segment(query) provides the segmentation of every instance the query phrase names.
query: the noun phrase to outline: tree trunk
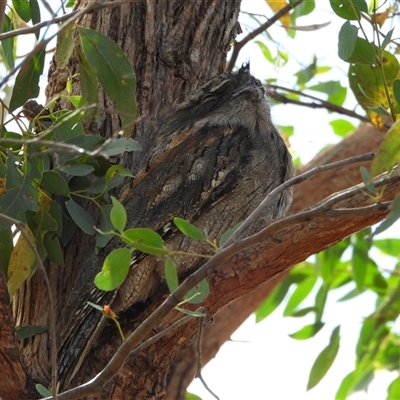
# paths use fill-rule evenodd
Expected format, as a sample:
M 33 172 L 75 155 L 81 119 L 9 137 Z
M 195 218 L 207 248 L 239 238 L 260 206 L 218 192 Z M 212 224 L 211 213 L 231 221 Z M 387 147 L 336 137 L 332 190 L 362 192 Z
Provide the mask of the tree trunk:
M 157 131 L 175 103 L 182 101 L 188 92 L 213 76 L 223 72 L 230 43 L 240 31 L 237 21 L 241 0 L 209 0 L 182 2 L 178 0 L 150 0 L 110 8 L 84 16 L 80 24 L 107 35 L 120 45 L 132 63 L 136 74 L 138 115 L 144 117 L 136 126 L 132 136 L 142 144 L 143 151 L 139 153 L 130 153 L 120 159 L 119 163 L 133 172 L 137 171 L 137 166 L 157 139 Z M 88 300 L 97 301 L 89 296 L 93 286 L 94 274 L 98 272 L 104 258 L 95 256 L 93 238 L 78 232 L 65 250 L 65 267 L 49 266 L 48 271 L 57 301 L 59 361 L 59 378 L 63 389 L 85 382 L 96 374 L 109 358 L 94 362 L 90 355 L 84 363 L 87 342 L 100 317 L 98 312 L 94 311 L 82 322 L 76 313 L 85 307 Z M 40 274 L 36 274 L 20 292 L 14 304 L 17 325 L 35 324 L 46 325 L 48 316 L 42 306 L 48 301 Z M 50 378 L 48 335 L 42 334 L 23 342 L 21 350 L 29 370 L 34 380 L 47 386 Z M 135 380 L 138 392 L 146 393 L 143 398 L 148 398 L 162 389 L 167 364 L 156 359 L 152 367 L 149 359 L 140 366 L 142 377 Z M 49 99 L 64 89 L 68 75 L 66 70 L 59 70 L 52 65 L 49 74 L 49 82 L 46 92 Z M 114 114 L 104 112 L 100 134 L 107 138 L 119 131 L 119 123 Z M 109 337 L 111 346 L 98 343 L 110 355 L 120 342 L 115 326 L 108 325 L 109 332 L 101 337 Z M 145 304 L 140 310 L 134 310 L 127 320 L 135 322 L 149 305 Z M 108 110 L 113 108 L 113 103 L 100 92 L 100 105 Z M 93 260 L 93 267 L 90 271 L 82 270 L 89 255 Z M 124 398 L 117 394 L 104 394 L 105 398 Z M 77 64 L 71 64 L 68 68 L 72 73 L 77 71 Z M 71 380 L 83 361 L 83 366 L 72 382 Z M 81 1 L 80 8 L 86 7 L 87 1 Z M 141 398 L 137 395 L 131 393 L 129 398 Z M 128 379 L 118 379 L 130 383 Z
M 136 125 L 133 135 L 143 146 L 143 152 L 122 156 L 119 163 L 135 173 L 141 160 L 157 140 L 157 130 L 167 117 L 174 103 L 181 101 L 189 91 L 213 76 L 223 71 L 230 43 L 240 30 L 237 22 L 240 0 L 148 0 L 108 9 L 85 16 L 80 23 L 109 36 L 121 46 L 131 61 L 137 77 L 137 100 L 139 116 L 145 117 Z M 102 369 L 120 345 L 120 336 L 111 320 L 100 322 L 99 311 L 87 309 L 86 301 L 98 302 L 97 292 L 93 290 L 93 277 L 101 268 L 103 257 L 94 256 L 94 239 L 78 232 L 65 251 L 65 267 L 48 266 L 48 272 L 56 300 L 58 337 L 59 377 L 62 391 L 88 381 Z M 232 307 L 232 302 L 251 292 L 259 295 L 248 295 L 246 309 L 239 319 L 244 319 L 261 300 L 262 283 L 275 281 L 293 265 L 314 253 L 326 248 L 352 233 L 379 221 L 388 211 L 378 211 L 367 216 L 327 218 L 299 223 L 280 232 L 278 238 L 240 253 L 209 276 L 210 294 L 204 304 L 208 317 L 219 313 L 216 326 L 225 319 L 223 307 Z M 193 320 L 135 356 L 130 358 L 118 375 L 106 385 L 103 392 L 89 397 L 95 399 L 142 399 L 161 398 L 166 394 L 167 382 L 171 381 L 166 398 L 181 398 L 184 388 L 194 375 L 192 371 L 183 385 L 173 372 L 179 370 L 178 365 L 167 375 L 172 362 L 181 349 L 188 348 L 197 330 L 198 321 Z M 49 301 L 40 274 L 35 274 L 19 293 L 14 304 L 17 325 L 47 325 L 48 315 L 44 305 Z M 46 332 L 23 342 L 20 347 L 24 362 L 33 381 L 43 383 L 46 387 L 50 381 L 49 338 Z M 155 295 L 129 309 L 120 318 L 121 326 L 126 334 L 132 331 L 163 302 L 168 293 L 165 287 L 160 287 Z M 66 72 L 52 68 L 49 76 L 48 97 L 52 96 L 65 87 Z M 326 178 L 316 190 L 298 191 L 297 197 L 306 198 L 311 193 L 330 194 L 337 189 L 349 186 L 346 178 L 338 174 L 338 178 L 345 186 L 329 186 Z M 205 340 L 205 348 L 213 349 L 204 356 L 209 359 L 229 336 L 207 324 L 206 338 L 211 337 L 207 331 L 216 332 L 215 341 Z M 104 112 L 100 134 L 108 138 L 119 130 L 118 120 L 113 114 Z M 157 331 L 164 329 L 182 317 L 175 310 L 161 322 Z M 360 193 L 343 205 L 349 207 L 368 204 L 368 199 Z M 393 183 L 386 191 L 386 199 L 392 199 L 399 190 L 399 185 Z M 101 103 L 105 110 L 113 109 L 113 104 L 101 93 Z M 101 295 L 101 304 L 105 305 L 112 295 Z M 230 335 L 233 325 L 225 332 Z M 136 193 L 129 193 L 128 197 L 134 197 Z M 72 64 L 70 70 L 76 70 Z

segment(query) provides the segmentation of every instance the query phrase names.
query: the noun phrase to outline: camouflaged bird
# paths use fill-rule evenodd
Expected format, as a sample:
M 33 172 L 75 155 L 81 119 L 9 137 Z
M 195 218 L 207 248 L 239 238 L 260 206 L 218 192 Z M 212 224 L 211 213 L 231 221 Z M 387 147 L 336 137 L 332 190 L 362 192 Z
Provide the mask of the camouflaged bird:
M 154 229 L 162 235 L 168 248 L 182 251 L 211 254 L 213 250 L 207 244 L 189 239 L 175 230 L 172 223 L 173 217 L 180 217 L 190 221 L 199 229 L 208 233 L 209 238 L 218 240 L 224 232 L 243 221 L 271 191 L 293 175 L 293 167 L 290 155 L 283 140 L 270 120 L 270 110 L 262 84 L 250 74 L 249 65 L 245 64 L 236 72 L 227 72 L 215 77 L 190 94 L 183 103 L 179 104 L 161 128 L 160 136 L 143 161 L 135 178 L 122 189 L 119 199 L 124 203 L 128 216 L 127 228 L 144 227 Z M 100 304 L 108 303 L 117 314 L 129 309 L 139 302 L 143 302 L 163 284 L 164 259 L 160 257 L 137 254 L 126 281 L 113 295 L 93 289 L 91 301 Z M 82 321 L 78 332 L 64 332 L 61 342 L 67 348 L 72 336 L 91 337 L 99 320 L 99 314 L 89 308 L 76 311 L 76 317 Z M 291 190 L 287 190 L 276 199 L 256 222 L 251 230 L 256 231 L 272 219 L 282 217 L 291 204 Z M 85 354 L 90 346 L 90 340 L 84 350 L 75 342 L 73 350 L 61 351 L 61 369 L 69 369 L 69 363 L 76 364 L 79 354 Z M 199 268 L 205 261 L 191 257 L 173 256 L 179 274 Z M 87 264 L 81 267 L 82 276 L 77 280 L 91 284 L 102 263 L 91 261 L 89 256 Z M 85 289 L 76 287 L 77 296 Z M 93 272 L 93 264 L 97 264 L 97 269 Z M 111 247 L 118 247 L 115 242 Z
M 161 136 L 146 158 L 141 170 L 126 190 L 135 196 L 125 201 L 129 217 L 128 227 L 150 227 L 163 235 L 169 248 L 189 252 L 212 254 L 210 246 L 180 235 L 173 235 L 170 230 L 172 219 L 177 216 L 193 222 L 197 228 L 208 233 L 210 240 L 219 239 L 223 233 L 245 219 L 259 204 L 271 190 L 293 176 L 293 167 L 290 155 L 283 140 L 271 122 L 270 111 L 262 84 L 250 74 L 248 63 L 234 73 L 225 73 L 214 78 L 189 95 L 185 101 L 177 106 L 172 115 L 161 128 Z M 125 309 L 133 303 L 144 299 L 163 281 L 164 257 L 147 256 L 133 268 L 125 284 L 119 289 L 115 306 L 117 311 Z M 253 227 L 253 231 L 257 230 L 270 220 L 284 215 L 291 203 L 291 191 L 287 190 L 271 205 Z M 182 256 L 173 256 L 179 272 L 199 267 L 204 261 Z

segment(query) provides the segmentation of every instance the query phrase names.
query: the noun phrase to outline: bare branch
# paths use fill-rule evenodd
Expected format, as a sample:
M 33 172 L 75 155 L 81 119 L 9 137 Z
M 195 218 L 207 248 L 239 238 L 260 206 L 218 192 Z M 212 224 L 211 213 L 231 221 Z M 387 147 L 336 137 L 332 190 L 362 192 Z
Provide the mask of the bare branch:
M 58 17 L 56 16 L 52 19 L 38 23 L 30 27 L 23 28 L 0 34 L 0 41 L 6 39 L 19 36 L 38 32 L 41 28 L 45 27 L 62 22 L 66 21 L 70 22 L 78 18 L 87 13 L 103 9 L 109 7 L 113 7 L 128 3 L 141 2 L 144 0 L 119 0 L 121 1 L 107 2 L 94 2 L 89 6 L 79 11 L 73 11 L 68 14 L 63 15 Z M 51 9 L 50 7 L 51 13 L 53 13 Z M 0 1 L 0 7 L 1 5 L 1 0 Z
M 180 326 L 186 323 L 193 318 L 197 318 L 195 316 L 191 315 L 187 315 L 170 326 L 162 331 L 158 333 L 140 345 L 130 353 L 130 356 L 134 356 L 138 355 L 141 351 L 150 345 L 156 342 L 171 332 L 175 330 Z M 205 308 L 204 307 L 200 307 L 195 311 L 203 313 L 205 312 Z M 202 320 L 202 317 L 200 317 L 199 320 Z
M 227 66 L 226 70 L 231 72 L 237 60 L 238 55 L 241 50 L 247 43 L 266 30 L 271 26 L 283 16 L 289 12 L 304 1 L 302 0 L 297 0 L 293 5 L 287 4 L 272 17 L 266 22 L 253 31 L 249 33 L 246 37 L 239 42 L 234 42 L 232 55 Z
M 369 118 L 361 115 L 353 111 L 332 103 L 294 89 L 286 88 L 278 85 L 268 84 L 267 90 L 269 88 L 268 94 L 270 97 L 279 102 L 285 104 L 293 104 L 314 109 L 318 109 L 318 108 L 336 112 L 340 114 L 359 119 L 361 121 L 366 122 L 370 122 Z M 293 99 L 291 99 L 276 91 L 276 89 L 282 90 L 302 96 L 308 98 L 318 101 L 318 103 L 312 102 L 309 103 Z M 269 89 L 273 89 L 272 91 Z
M 243 237 L 247 230 L 254 224 L 256 220 L 261 214 L 276 198 L 279 195 L 292 186 L 296 185 L 323 171 L 327 171 L 342 167 L 350 164 L 372 160 L 375 156 L 374 152 L 362 155 L 353 157 L 328 164 L 316 167 L 300 175 L 293 177 L 269 193 L 265 199 L 261 203 L 251 214 L 236 232 L 232 236 L 223 247 L 228 247 L 232 242 Z

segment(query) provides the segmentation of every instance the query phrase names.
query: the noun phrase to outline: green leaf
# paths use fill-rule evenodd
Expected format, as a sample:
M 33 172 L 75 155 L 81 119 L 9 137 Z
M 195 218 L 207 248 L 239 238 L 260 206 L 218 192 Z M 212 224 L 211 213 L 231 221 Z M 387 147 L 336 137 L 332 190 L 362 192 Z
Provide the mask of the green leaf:
M 400 215 L 400 197 L 399 195 L 393 200 L 392 205 L 392 209 L 390 212 L 387 216 L 375 230 L 373 233 L 373 236 L 383 232 L 391 226 L 399 219 Z
M 113 226 L 110 219 L 110 213 L 113 206 L 110 204 L 108 204 L 101 207 L 102 218 L 102 222 L 100 228 L 101 232 L 108 232 L 112 230 Z M 100 249 L 105 247 L 114 236 L 115 235 L 111 234 L 108 235 L 98 232 L 96 234 L 96 251 L 98 252 Z
M 82 207 L 72 200 L 65 201 L 65 205 L 71 217 L 77 226 L 84 232 L 92 236 L 95 232 L 94 228 L 95 224 L 93 217 Z
M 36 98 L 39 94 L 40 89 L 39 82 L 40 77 L 43 71 L 45 54 L 45 50 L 42 50 L 27 59 L 22 66 L 16 78 L 12 96 L 9 107 L 11 112 L 23 105 L 28 100 L 32 98 Z
M 175 264 L 173 262 L 170 258 L 167 258 L 165 262 L 164 272 L 168 288 L 170 292 L 171 293 L 175 291 L 179 285 L 178 275 L 177 272 Z
M 298 331 L 294 333 L 289 335 L 291 337 L 294 339 L 299 340 L 305 340 L 315 336 L 322 328 L 324 324 L 320 322 L 316 322 L 315 324 L 306 325 Z
M 398 399 L 400 398 L 400 377 L 397 377 L 391 382 L 388 388 L 388 393 L 387 400 L 391 400 Z
M 12 0 L 13 7 L 21 19 L 25 22 L 29 22 L 31 19 L 31 11 L 29 3 L 29 0 Z
M 184 297 L 184 298 L 188 303 L 193 304 L 198 304 L 203 302 L 205 298 L 209 295 L 209 286 L 206 280 L 202 280 L 198 285 L 190 290 Z
M 398 104 L 400 104 L 400 79 L 395 79 L 393 82 L 393 91 L 394 97 Z
M 368 170 L 363 166 L 360 167 L 360 172 L 363 182 L 367 189 L 370 193 L 375 194 L 376 192 L 376 188 L 373 182 L 372 182 L 370 174 Z
M 47 255 L 48 259 L 52 262 L 58 265 L 63 266 L 64 266 L 64 262 L 63 251 L 62 251 L 58 237 L 53 234 L 54 233 L 48 232 L 44 237 L 43 244 L 45 248 Z
M 358 29 L 354 26 L 347 20 L 342 26 L 339 32 L 338 53 L 340 59 L 346 60 L 353 54 L 355 49 L 358 36 Z
M 162 238 L 159 234 L 152 230 L 147 228 L 132 228 L 122 233 L 121 237 L 123 241 L 138 250 L 143 252 L 143 253 L 155 255 L 164 255 L 169 253 L 169 250 L 164 247 L 164 243 Z
M 256 311 L 255 314 L 257 323 L 260 322 L 270 315 L 281 303 L 285 297 L 292 283 L 292 282 L 288 281 L 285 279 L 278 284 L 273 290 L 272 292 Z
M 109 156 L 113 156 L 121 154 L 125 152 L 138 151 L 142 151 L 142 148 L 140 144 L 135 140 L 131 138 L 128 139 L 124 138 L 120 138 L 114 140 L 105 146 L 102 150 L 102 152 L 103 152 Z
M 359 235 L 354 235 L 357 239 L 353 246 L 352 259 L 352 269 L 354 280 L 357 286 L 357 289 L 360 291 L 364 289 L 364 284 L 367 268 L 367 264 L 369 261 L 369 257 L 368 253 L 370 247 L 365 239 Z
M 322 319 L 322 317 L 327 298 L 328 292 L 328 290 L 323 284 L 316 295 L 316 301 L 315 305 L 316 313 L 316 321 L 320 322 Z
M 78 57 L 80 76 L 81 93 L 84 101 L 84 105 L 88 106 L 93 104 L 98 105 L 98 95 L 97 80 L 94 72 L 90 66 L 84 54 L 79 47 L 76 50 Z M 82 124 L 87 128 L 95 118 L 97 111 L 97 107 L 87 111 L 85 116 L 82 119 Z
M 225 232 L 224 232 L 219 241 L 219 246 L 222 247 L 227 243 L 231 236 L 235 233 L 237 229 L 241 226 L 242 222 L 239 223 L 234 226 L 234 227 L 229 229 Z
M 57 172 L 53 170 L 48 170 L 43 173 L 42 178 L 40 185 L 42 189 L 50 194 L 60 195 L 65 196 L 69 196 L 69 189 L 67 184 L 63 177 Z
M 350 87 L 357 100 L 367 113 L 373 124 L 379 128 L 384 126 L 383 118 L 375 113 L 371 107 L 378 107 L 387 114 L 385 110 L 390 106 L 386 94 L 387 89 L 389 92 L 389 96 L 391 96 L 392 83 L 397 77 L 399 69 L 399 62 L 396 57 L 387 51 L 383 51 L 381 59 L 383 71 L 385 78 L 383 82 L 381 70 L 377 65 L 355 64 L 351 65 L 348 72 Z
M 312 312 L 315 312 L 315 308 L 313 307 L 306 307 L 306 308 L 298 310 L 298 311 L 294 312 L 289 316 L 293 317 L 302 317 Z
M 355 288 L 355 289 L 350 290 L 348 293 L 341 297 L 338 301 L 341 302 L 345 301 L 350 300 L 360 295 L 363 291 L 359 291 L 359 290 Z
M 36 259 L 29 243 L 35 243 L 35 238 L 31 230 L 26 225 L 25 230 L 30 242 L 21 234 L 18 238 L 17 242 L 14 247 L 10 257 L 7 273 L 7 284 L 9 295 L 12 296 L 34 272 Z
M 347 93 L 347 89 L 341 85 L 340 81 L 328 81 L 326 82 L 322 82 L 316 85 L 308 87 L 308 89 L 317 91 L 322 92 L 328 94 L 328 101 L 338 105 L 342 105 L 346 98 Z
M 200 397 L 192 393 L 188 392 L 185 393 L 185 399 L 183 400 L 203 400 Z
M 340 17 L 349 20 L 359 20 L 361 16 L 359 11 L 368 12 L 368 7 L 364 0 L 330 0 L 330 4 L 333 11 Z
M 126 211 L 123 205 L 113 196 L 111 196 L 112 204 L 113 206 L 110 212 L 110 218 L 111 222 L 115 228 L 116 229 L 120 232 L 124 230 L 127 220 L 127 216 Z
M 84 164 L 74 161 L 69 161 L 60 168 L 61 171 L 67 174 L 74 176 L 85 176 L 89 174 L 94 171 L 94 167 L 93 166 L 88 164 Z
M 39 383 L 40 384 L 36 384 L 35 387 L 37 391 L 41 396 L 46 397 L 52 397 L 52 392 L 41 384 Z M 19 0 L 15 0 L 17 1 Z
M 259 41 L 255 41 L 254 43 L 258 45 L 260 48 L 263 54 L 265 59 L 271 63 L 274 63 L 275 61 L 275 60 L 272 56 L 270 51 L 266 45 L 263 42 Z
M 387 47 L 391 40 L 393 32 L 395 28 L 392 28 L 385 36 L 383 42 L 382 40 L 381 49 L 383 50 Z
M 313 0 L 308 0 L 298 4 L 296 4 L 296 6 L 293 11 L 293 15 L 294 19 L 303 16 L 310 14 L 315 8 L 315 1 Z M 289 1 L 290 4 L 294 5 L 295 1 Z
M 376 54 L 375 47 L 365 39 L 357 37 L 357 39 L 354 51 L 351 56 L 344 60 L 349 63 L 358 64 L 362 64 L 373 65 L 376 61 Z
M 80 27 L 79 29 L 83 50 L 89 63 L 97 78 L 109 97 L 116 101 L 116 107 L 119 112 L 123 127 L 132 125 L 136 118 L 136 102 L 135 98 L 136 84 L 136 80 L 134 72 L 130 63 L 121 48 L 114 43 L 110 38 L 95 31 Z
M 310 293 L 314 287 L 318 278 L 316 274 L 315 276 L 310 276 L 310 278 L 306 279 L 300 283 L 299 283 L 297 287 L 288 300 L 285 309 L 283 313 L 284 316 L 288 316 L 293 314 L 295 310 Z
M 15 64 L 15 50 L 16 38 L 8 38 L 10 39 L 5 39 L 1 41 L 1 49 L 3 57 L 2 58 L 9 70 L 10 69 L 14 68 Z M 6 33 L 14 30 L 13 21 L 7 16 L 9 15 L 4 15 L 3 28 L 2 33 Z
M 323 349 L 316 359 L 310 372 L 309 379 L 307 386 L 307 390 L 309 390 L 316 386 L 326 374 L 332 365 L 335 359 L 339 349 L 340 337 L 340 326 L 337 326 L 333 331 L 331 335 L 330 342 L 327 347 Z
M 41 21 L 40 8 L 37 0 L 29 0 L 29 3 L 31 12 L 31 16 L 32 24 L 36 24 L 40 22 Z M 38 30 L 35 34 L 37 39 L 39 38 L 40 34 L 40 30 Z
M 112 251 L 106 258 L 103 265 L 102 269 L 100 273 L 96 275 L 94 283 L 98 289 L 105 291 L 110 291 L 114 290 L 120 286 L 125 280 L 130 268 L 132 250 L 125 248 L 120 248 Z
M 350 133 L 355 130 L 356 127 L 350 122 L 346 120 L 342 119 L 337 119 L 329 122 L 335 134 L 341 137 L 345 137 L 346 136 Z
M 341 258 L 345 250 L 349 247 L 350 243 L 350 238 L 347 238 L 338 243 L 317 255 L 317 266 L 320 271 L 320 274 L 325 283 L 329 285 L 331 282 L 335 274 L 335 271 L 340 263 Z
M 56 50 L 54 56 L 55 61 L 58 68 L 63 69 L 67 66 L 75 46 L 74 43 L 73 33 L 74 31 L 74 27 L 72 24 L 59 31 L 57 38 L 57 43 Z
M 335 400 L 340 400 L 347 399 L 348 395 L 351 393 L 355 383 L 355 372 L 353 371 L 348 374 L 343 379 L 337 391 L 335 396 Z
M 96 194 L 100 194 L 112 189 L 118 186 L 123 182 L 126 177 L 133 177 L 129 172 L 119 165 L 114 165 L 109 168 L 104 176 L 97 180 L 88 188 L 86 190 L 87 193 Z
M 34 164 L 30 164 L 30 170 L 23 174 L 19 170 L 16 165 L 21 162 L 19 158 L 9 151 L 7 157 L 6 191 L 0 196 L 0 212 L 14 218 L 19 218 L 18 216 L 22 210 L 26 211 L 27 210 L 36 211 L 38 206 L 38 190 L 35 181 L 40 178 L 40 174 Z M 0 229 L 9 227 L 7 224 L 0 221 Z M 24 165 L 25 167 L 28 163 L 28 158 L 27 156 Z
M 16 330 L 17 338 L 19 341 L 32 337 L 45 331 L 48 329 L 47 326 L 31 325 L 27 325 L 29 326 L 18 326 L 14 329 Z
M 301 70 L 294 74 L 297 76 L 297 83 L 299 86 L 303 86 L 315 76 L 316 72 L 316 63 L 317 61 L 315 57 L 313 61 L 313 62 L 305 68 Z
M 372 245 L 376 247 L 384 253 L 397 258 L 400 256 L 400 239 L 394 239 L 390 239 L 374 240 Z
M 176 226 L 184 235 L 196 240 L 207 240 L 203 233 L 194 226 L 187 221 L 181 218 L 176 217 L 172 220 Z

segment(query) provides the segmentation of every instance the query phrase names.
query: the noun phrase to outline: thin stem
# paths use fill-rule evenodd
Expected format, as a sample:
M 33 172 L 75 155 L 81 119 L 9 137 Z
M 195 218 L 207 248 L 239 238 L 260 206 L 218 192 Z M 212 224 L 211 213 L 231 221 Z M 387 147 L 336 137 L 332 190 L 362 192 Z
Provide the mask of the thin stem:
M 246 37 L 239 42 L 234 42 L 232 55 L 227 66 L 226 71 L 232 71 L 238 57 L 238 55 L 241 50 L 247 43 L 266 30 L 276 22 L 283 16 L 285 15 L 297 6 L 303 2 L 303 0 L 297 0 L 293 5 L 287 4 L 266 22 L 253 31 L 249 33 Z

